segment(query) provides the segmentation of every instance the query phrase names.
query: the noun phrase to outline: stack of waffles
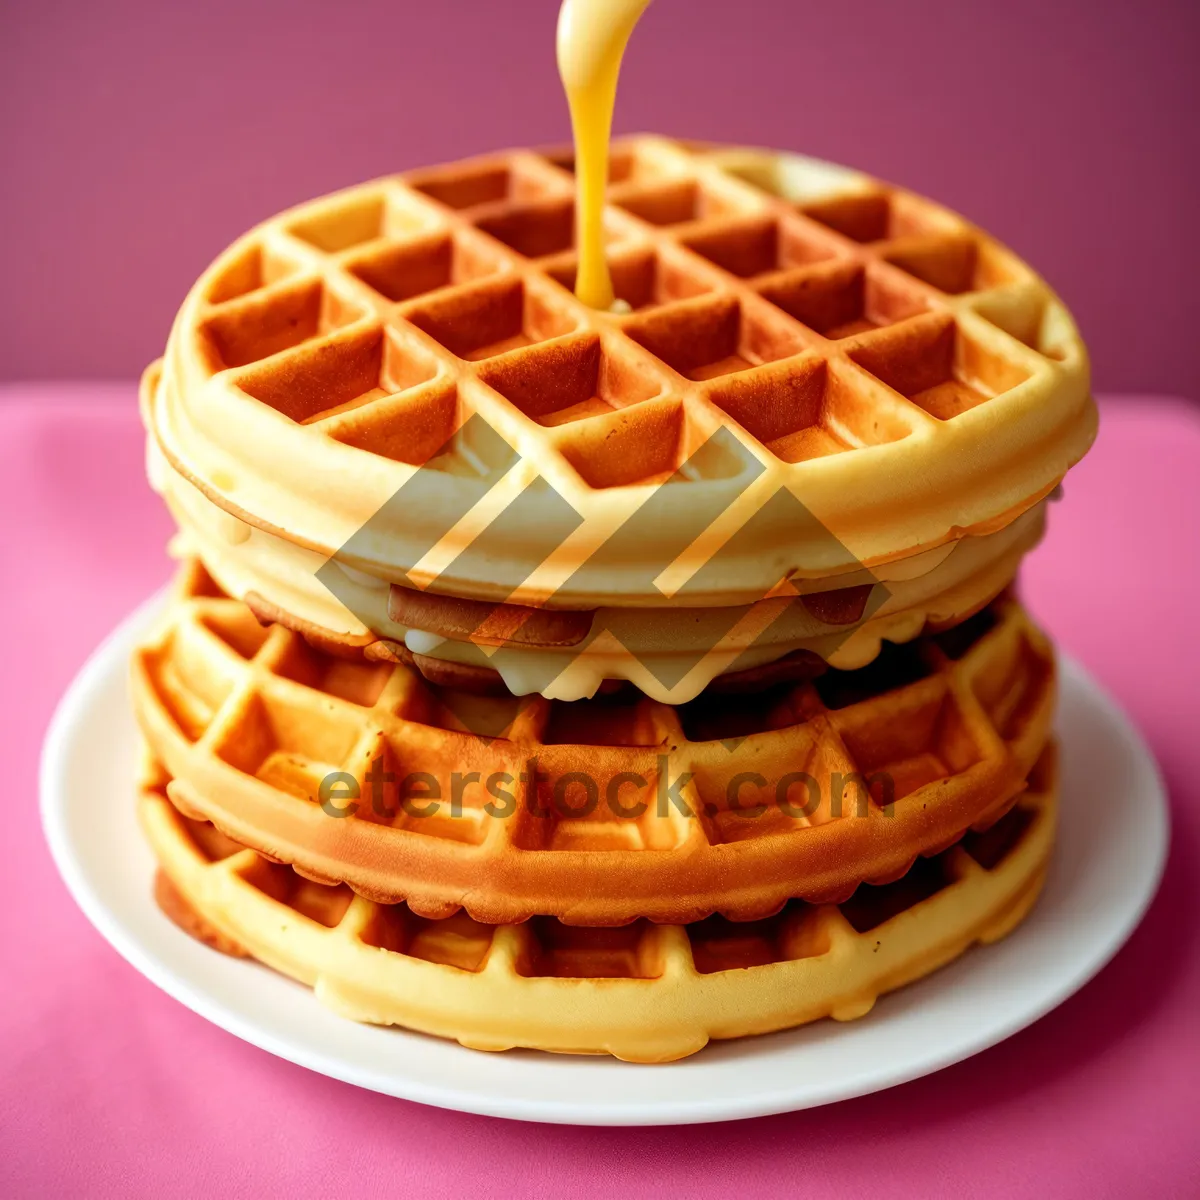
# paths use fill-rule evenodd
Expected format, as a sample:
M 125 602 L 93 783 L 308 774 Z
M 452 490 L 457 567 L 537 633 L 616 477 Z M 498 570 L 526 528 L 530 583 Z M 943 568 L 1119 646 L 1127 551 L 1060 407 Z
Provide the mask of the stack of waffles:
M 150 478 L 176 518 L 180 579 L 160 624 L 133 659 L 133 696 L 147 748 L 140 803 L 167 914 L 220 950 L 249 955 L 315 987 L 318 998 L 354 1019 L 406 1026 L 486 1049 L 529 1047 L 664 1062 L 723 1039 L 867 1013 L 878 996 L 1013 928 L 1036 900 L 1055 831 L 1054 654 L 1011 591 L 1020 559 L 1041 537 L 1047 501 L 1096 432 L 1085 353 L 1070 315 L 1035 272 L 976 228 L 924 198 L 812 159 L 639 137 L 614 150 L 605 227 L 618 305 L 600 313 L 575 301 L 571 156 L 518 151 L 381 180 L 284 213 L 237 241 L 196 283 L 142 389 Z

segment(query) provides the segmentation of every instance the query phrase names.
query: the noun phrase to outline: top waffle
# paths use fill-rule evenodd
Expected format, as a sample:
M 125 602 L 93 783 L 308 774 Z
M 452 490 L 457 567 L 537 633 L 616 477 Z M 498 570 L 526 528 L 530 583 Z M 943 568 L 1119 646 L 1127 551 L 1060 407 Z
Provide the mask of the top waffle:
M 1050 491 L 1095 435 L 1085 350 L 1067 310 L 1029 267 L 963 219 L 915 195 L 826 164 L 773 152 L 709 150 L 642 136 L 615 147 L 606 224 L 615 289 L 629 313 L 597 313 L 573 299 L 573 180 L 569 156 L 520 151 L 380 180 L 286 212 L 242 237 L 205 272 L 180 309 L 148 419 L 173 466 L 231 513 L 383 578 L 467 597 L 580 607 L 626 603 L 733 604 L 756 600 L 787 576 L 818 577 L 889 561 L 962 535 L 999 529 Z M 798 520 L 794 503 L 777 503 L 783 487 L 817 520 Z M 629 522 L 626 537 L 612 534 L 639 508 L 654 519 Z

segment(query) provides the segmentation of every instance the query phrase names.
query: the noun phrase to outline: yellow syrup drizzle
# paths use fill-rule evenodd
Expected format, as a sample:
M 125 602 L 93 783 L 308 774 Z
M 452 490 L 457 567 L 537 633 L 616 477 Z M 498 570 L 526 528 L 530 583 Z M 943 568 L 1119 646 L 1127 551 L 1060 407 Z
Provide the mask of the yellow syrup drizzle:
M 575 148 L 577 248 L 578 258 L 575 294 L 584 303 L 597 309 L 611 309 L 614 295 L 604 247 L 603 216 L 613 109 L 621 60 L 633 28 L 651 0 L 563 0 L 557 28 L 557 60 L 570 111 Z

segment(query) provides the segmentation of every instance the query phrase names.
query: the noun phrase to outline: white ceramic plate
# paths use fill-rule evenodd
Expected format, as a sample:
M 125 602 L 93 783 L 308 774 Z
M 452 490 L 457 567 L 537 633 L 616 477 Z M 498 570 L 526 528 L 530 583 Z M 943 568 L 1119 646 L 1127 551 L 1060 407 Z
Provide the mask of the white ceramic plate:
M 579 1124 L 632 1125 L 707 1122 L 801 1109 L 879 1090 L 930 1073 L 989 1047 L 1040 1018 L 1091 979 L 1127 939 L 1144 912 L 1159 881 L 1169 837 L 1164 790 L 1154 760 L 1127 718 L 1077 664 L 1064 661 L 1059 726 L 1064 751 L 1060 843 L 1043 896 L 1028 921 L 1010 938 L 967 955 L 931 977 L 882 999 L 866 1018 L 845 1025 L 825 1020 L 795 1031 L 713 1045 L 689 1059 L 662 1067 L 519 1051 L 485 1055 L 424 1035 L 351 1023 L 320 1008 L 308 989 L 253 963 L 219 956 L 181 932 L 160 913 L 151 897 L 153 861 L 137 830 L 132 789 L 136 742 L 126 686 L 126 657 L 161 599 L 132 614 L 91 657 L 67 692 L 51 724 L 42 758 L 41 799 L 44 828 L 57 866 L 76 901 L 108 941 L 138 970 L 189 1008 L 250 1043 L 311 1069 L 372 1090 L 451 1109 L 520 1119 Z

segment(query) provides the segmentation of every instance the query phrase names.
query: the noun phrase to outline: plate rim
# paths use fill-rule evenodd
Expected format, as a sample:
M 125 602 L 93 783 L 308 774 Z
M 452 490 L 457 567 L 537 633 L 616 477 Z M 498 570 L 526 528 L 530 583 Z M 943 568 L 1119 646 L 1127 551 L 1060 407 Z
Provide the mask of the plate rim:
M 867 1073 L 827 1087 L 821 1095 L 800 1094 L 796 1087 L 758 1085 L 747 1094 L 691 1097 L 670 1103 L 629 1101 L 619 1107 L 583 1099 L 571 1103 L 502 1096 L 449 1083 L 438 1086 L 392 1074 L 365 1078 L 360 1068 L 319 1047 L 300 1044 L 257 1023 L 155 956 L 135 931 L 110 910 L 75 848 L 69 817 L 67 752 L 95 704 L 95 696 L 123 675 L 127 651 L 164 603 L 170 588 L 162 588 L 128 614 L 88 656 L 60 698 L 46 730 L 39 765 L 39 807 L 43 831 L 55 865 L 71 897 L 97 931 L 135 970 L 191 1011 L 251 1045 L 310 1070 L 368 1090 L 447 1110 L 541 1123 L 608 1126 L 688 1124 L 743 1119 L 820 1106 L 890 1088 L 948 1067 L 998 1044 L 1046 1015 L 1093 979 L 1116 955 L 1144 917 L 1160 885 L 1170 842 L 1170 815 L 1162 772 L 1139 729 L 1116 700 L 1072 657 L 1059 650 L 1062 689 L 1079 688 L 1124 735 L 1130 753 L 1148 773 L 1153 785 L 1152 853 L 1147 856 L 1135 895 L 1094 951 L 1042 993 L 1037 1003 L 1014 1011 L 1010 1016 L 904 1066 Z M 571 1059 L 571 1066 L 585 1072 L 595 1059 Z M 480 1053 L 447 1043 L 447 1048 L 467 1056 Z M 402 1029 L 388 1031 L 402 1037 L 420 1037 Z M 620 1064 L 636 1072 L 637 1064 Z M 650 1069 L 670 1070 L 669 1064 Z

